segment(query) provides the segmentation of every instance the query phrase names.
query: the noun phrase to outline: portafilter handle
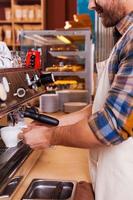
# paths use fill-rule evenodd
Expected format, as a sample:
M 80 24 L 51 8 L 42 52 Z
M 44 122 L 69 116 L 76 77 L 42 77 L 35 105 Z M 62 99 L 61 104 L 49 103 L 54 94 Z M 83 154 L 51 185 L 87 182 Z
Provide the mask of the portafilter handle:
M 37 121 L 43 123 L 50 125 L 57 126 L 59 124 L 59 120 L 55 118 L 42 114 L 37 113 L 28 111 L 29 110 L 25 110 L 23 113 L 24 117 L 27 117 Z

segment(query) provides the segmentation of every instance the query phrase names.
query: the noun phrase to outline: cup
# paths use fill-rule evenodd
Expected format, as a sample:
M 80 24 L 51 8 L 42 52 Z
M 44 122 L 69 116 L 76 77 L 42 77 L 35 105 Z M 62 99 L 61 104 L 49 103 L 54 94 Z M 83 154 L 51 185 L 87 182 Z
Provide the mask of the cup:
M 13 147 L 17 146 L 17 145 L 20 140 L 19 138 L 18 140 L 18 134 L 23 132 L 22 131 L 19 127 L 8 126 L 8 127 L 1 128 L 1 137 L 7 148 L 8 147 Z

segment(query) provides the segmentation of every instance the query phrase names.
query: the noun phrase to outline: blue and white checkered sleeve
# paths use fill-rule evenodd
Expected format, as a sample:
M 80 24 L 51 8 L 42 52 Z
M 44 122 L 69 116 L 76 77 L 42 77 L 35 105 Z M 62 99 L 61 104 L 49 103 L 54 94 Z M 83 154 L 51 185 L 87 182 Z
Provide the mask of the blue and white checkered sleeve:
M 105 112 L 105 109 L 100 110 L 102 111 L 97 112 L 91 116 L 91 118 L 89 120 L 89 125 L 95 135 L 97 139 L 101 141 L 101 143 L 105 144 L 106 145 L 117 144 L 121 143 L 124 139 L 119 135 L 116 128 L 112 122 L 112 120 L 110 116 L 106 110 Z
M 130 137 L 131 135 L 128 131 L 124 130 L 124 125 L 129 117 L 133 111 L 133 57 L 133 42 L 132 35 L 133 31 L 129 36 L 126 41 L 124 39 L 124 48 L 119 47 L 121 48 L 118 49 L 119 53 L 119 57 L 121 61 L 120 63 L 114 63 L 113 69 L 115 70 L 116 65 L 118 68 L 117 74 L 114 70 L 115 77 L 110 89 L 108 93 L 108 96 L 105 103 L 103 107 L 100 111 L 93 114 L 89 120 L 89 125 L 96 137 L 103 143 L 107 145 L 116 144 L 118 144 Z

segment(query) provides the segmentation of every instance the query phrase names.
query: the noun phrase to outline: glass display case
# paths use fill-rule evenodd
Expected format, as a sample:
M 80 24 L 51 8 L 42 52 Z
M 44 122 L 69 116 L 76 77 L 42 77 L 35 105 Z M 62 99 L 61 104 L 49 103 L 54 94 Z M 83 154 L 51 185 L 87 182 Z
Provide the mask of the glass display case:
M 53 72 L 55 79 L 54 85 L 59 89 L 87 89 L 91 95 L 92 91 L 92 87 L 93 65 L 93 46 L 91 38 L 91 32 L 87 29 L 76 29 L 72 30 L 54 30 L 32 31 L 23 31 L 21 34 L 21 50 L 27 58 L 28 53 L 32 51 L 33 52 L 40 51 L 41 69 L 46 72 Z M 36 67 L 32 63 L 32 57 L 31 62 L 27 67 Z

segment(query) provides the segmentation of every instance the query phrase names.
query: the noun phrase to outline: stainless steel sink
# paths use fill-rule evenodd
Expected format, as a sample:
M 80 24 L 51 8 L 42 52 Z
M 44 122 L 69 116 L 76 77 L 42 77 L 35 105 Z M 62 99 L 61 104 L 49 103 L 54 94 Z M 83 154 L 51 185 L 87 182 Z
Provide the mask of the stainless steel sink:
M 47 180 L 37 179 L 33 179 L 27 190 L 24 195 L 23 194 L 22 200 L 53 200 L 57 199 L 62 200 L 73 200 L 74 198 L 75 189 L 76 185 L 76 182 L 67 181 L 53 180 Z

